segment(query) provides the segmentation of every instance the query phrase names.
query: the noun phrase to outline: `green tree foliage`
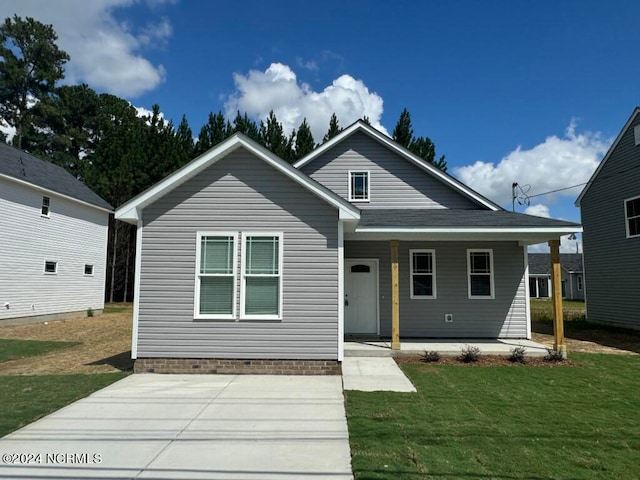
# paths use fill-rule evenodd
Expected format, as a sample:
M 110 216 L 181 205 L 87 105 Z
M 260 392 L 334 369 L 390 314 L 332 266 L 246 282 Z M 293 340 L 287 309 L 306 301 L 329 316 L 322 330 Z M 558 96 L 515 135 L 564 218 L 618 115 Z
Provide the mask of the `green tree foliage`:
M 293 157 L 291 143 L 284 133 L 284 130 L 282 125 L 277 119 L 273 111 L 270 111 L 268 116 L 266 122 L 261 122 L 260 127 L 260 143 L 276 155 L 286 161 L 290 162 L 294 159 Z
M 406 108 L 404 108 L 392 133 L 392 137 L 396 142 L 409 150 L 413 153 L 427 161 L 437 168 L 445 172 L 447 171 L 447 163 L 444 154 L 437 159 L 435 145 L 429 137 L 414 137 L 410 114 Z
M 234 131 L 232 126 L 225 118 L 222 112 L 220 110 L 217 114 L 209 113 L 208 122 L 204 125 L 202 127 L 199 133 L 198 140 L 195 146 L 194 154 L 196 156 L 201 154 L 218 144 L 230 136 Z M 242 123 L 242 116 L 240 120 Z
M 52 26 L 43 24 L 29 17 L 23 19 L 14 14 L 13 19 L 8 17 L 0 27 L 0 116 L 9 124 L 17 128 L 13 143 L 17 148 L 26 148 L 24 138 L 31 132 L 35 132 L 34 119 L 43 104 L 54 91 L 56 82 L 64 77 L 64 65 L 70 57 L 56 46 L 57 36 Z
M 335 113 L 333 113 L 330 119 L 329 128 L 327 132 L 323 138 L 323 143 L 338 135 L 343 129 L 339 125 L 337 117 Z
M 242 116 L 239 111 L 238 111 L 236 116 L 232 124 L 232 129 L 231 134 L 238 132 L 242 133 L 253 140 L 259 143 L 262 143 L 260 130 L 256 122 L 249 118 L 246 112 Z
M 305 117 L 303 121 L 299 127 L 296 133 L 295 140 L 294 155 L 296 160 L 297 160 L 305 156 L 315 149 L 315 142 L 309 125 Z

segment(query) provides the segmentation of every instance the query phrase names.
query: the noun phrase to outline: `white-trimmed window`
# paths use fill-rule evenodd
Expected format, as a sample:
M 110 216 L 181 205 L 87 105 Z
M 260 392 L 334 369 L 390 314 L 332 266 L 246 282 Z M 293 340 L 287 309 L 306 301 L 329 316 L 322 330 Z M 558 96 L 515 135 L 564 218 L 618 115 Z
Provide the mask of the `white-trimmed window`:
M 44 267 L 44 273 L 47 274 L 57 274 L 57 262 L 55 261 L 45 260 Z
M 581 275 L 578 275 L 577 278 L 577 287 L 578 291 L 582 291 L 583 287 L 583 279 Z
M 237 237 L 236 233 L 217 233 L 199 232 L 197 236 L 196 261 L 196 281 L 195 318 L 204 319 L 235 319 Z
M 640 236 L 640 197 L 637 197 L 625 200 L 625 212 L 626 226 L 627 238 L 635 237 Z
M 241 296 L 241 319 L 282 319 L 282 233 L 264 233 L 243 233 L 242 279 Z
M 94 265 L 90 264 L 85 264 L 84 267 L 84 275 L 87 276 L 93 276 L 94 274 Z
M 349 201 L 358 202 L 368 202 L 370 199 L 370 171 L 349 171 Z
M 50 198 L 46 196 L 43 196 L 42 199 L 41 212 L 41 216 L 48 217 L 49 217 L 50 213 Z
M 431 249 L 412 249 L 410 252 L 410 297 L 413 299 L 436 299 L 436 267 L 435 250 Z
M 467 249 L 468 278 L 468 295 L 470 299 L 494 299 L 494 281 L 493 252 L 491 249 Z

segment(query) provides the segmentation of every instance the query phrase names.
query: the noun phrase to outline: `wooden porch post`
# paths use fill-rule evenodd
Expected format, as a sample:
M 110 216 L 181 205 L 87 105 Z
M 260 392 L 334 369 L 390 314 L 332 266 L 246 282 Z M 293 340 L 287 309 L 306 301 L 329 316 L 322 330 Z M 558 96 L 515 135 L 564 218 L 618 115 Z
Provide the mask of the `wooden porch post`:
M 391 258 L 391 265 L 392 303 L 392 337 L 391 348 L 394 350 L 400 350 L 399 319 L 399 275 L 398 254 L 399 240 L 390 240 Z
M 566 358 L 566 348 L 564 336 L 563 314 L 562 303 L 561 268 L 559 248 L 560 244 L 560 240 L 550 240 L 549 242 L 552 273 L 553 316 L 554 328 L 554 349 L 561 352 Z

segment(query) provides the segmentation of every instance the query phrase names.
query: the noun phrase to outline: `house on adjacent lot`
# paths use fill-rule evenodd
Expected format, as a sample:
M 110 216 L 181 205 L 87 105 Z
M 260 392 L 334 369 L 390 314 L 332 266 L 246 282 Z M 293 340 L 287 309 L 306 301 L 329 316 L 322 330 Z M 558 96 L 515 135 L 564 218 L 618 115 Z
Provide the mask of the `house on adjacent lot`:
M 511 213 L 414 155 L 360 120 L 292 166 L 239 133 L 232 136 L 116 210 L 116 218 L 138 225 L 133 350 L 137 371 L 182 371 L 186 368 L 209 371 L 281 371 L 335 371 L 343 357 L 345 334 L 390 337 L 392 348 L 400 348 L 400 337 L 523 339 L 530 337 L 527 245 L 549 241 L 553 252 L 558 253 L 560 235 L 581 231 L 579 224 Z
M 583 240 L 585 277 L 588 284 L 588 293 L 586 305 L 586 314 L 589 321 L 636 329 L 640 329 L 640 107 L 637 106 L 576 201 L 581 210 L 581 217 L 584 228 Z
M 0 324 L 67 318 L 86 315 L 89 309 L 99 314 L 104 306 L 108 218 L 113 208 L 85 185 L 62 168 L 0 142 Z
M 560 253 L 562 298 L 572 300 L 585 300 L 585 291 L 582 254 L 578 253 Z M 551 277 L 550 254 L 542 253 L 528 253 L 529 269 L 529 289 L 531 298 L 549 298 L 552 296 L 551 287 Z

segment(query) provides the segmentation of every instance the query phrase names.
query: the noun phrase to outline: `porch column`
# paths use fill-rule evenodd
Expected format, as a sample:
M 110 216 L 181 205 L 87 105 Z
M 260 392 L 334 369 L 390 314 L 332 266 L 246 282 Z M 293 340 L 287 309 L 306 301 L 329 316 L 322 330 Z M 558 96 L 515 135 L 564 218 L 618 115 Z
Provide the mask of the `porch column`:
M 392 335 L 391 348 L 394 350 L 400 350 L 399 319 L 399 275 L 398 254 L 399 240 L 390 240 L 391 274 L 391 280 L 392 292 L 391 296 L 392 304 Z
M 554 328 L 554 349 L 563 353 L 563 356 L 566 356 L 566 348 L 564 336 L 563 314 L 562 303 L 561 268 L 559 248 L 560 244 L 560 240 L 550 240 L 549 242 L 552 273 L 553 316 Z

